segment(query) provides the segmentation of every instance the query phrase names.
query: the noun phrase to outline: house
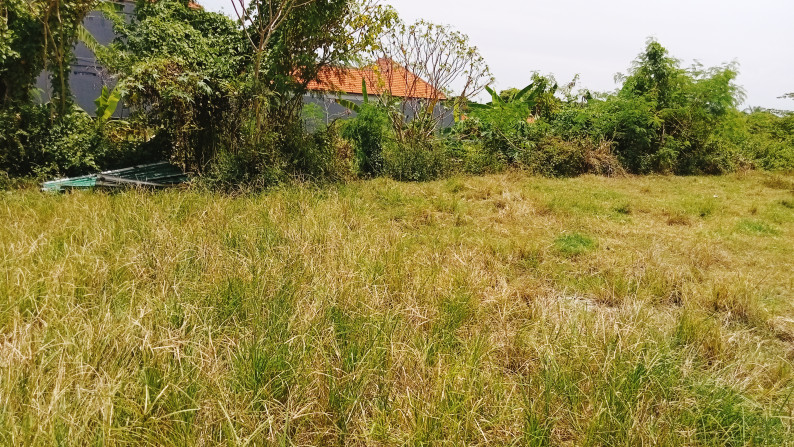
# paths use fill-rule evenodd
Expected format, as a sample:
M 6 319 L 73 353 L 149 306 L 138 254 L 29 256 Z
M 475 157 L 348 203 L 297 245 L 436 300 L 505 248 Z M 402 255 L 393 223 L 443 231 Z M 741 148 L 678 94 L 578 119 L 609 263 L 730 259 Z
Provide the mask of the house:
M 450 127 L 454 122 L 453 112 L 444 105 L 448 98 L 445 94 L 409 70 L 388 59 L 380 59 L 370 66 L 362 68 L 348 68 L 328 67 L 320 71 L 317 80 L 308 83 L 307 88 L 310 93 L 304 99 L 305 104 L 312 104 L 318 107 L 326 124 L 336 119 L 343 119 L 355 116 L 355 112 L 341 105 L 338 100 L 346 100 L 361 105 L 364 101 L 364 87 L 371 101 L 375 101 L 377 96 L 387 93 L 392 97 L 399 100 L 407 120 L 411 119 L 419 108 L 434 104 L 434 113 L 441 116 L 441 127 Z
M 407 120 L 411 119 L 419 108 L 433 104 L 435 114 L 440 117 L 441 127 L 450 127 L 454 121 L 452 111 L 443 104 L 448 99 L 443 93 L 407 69 L 387 59 L 380 59 L 370 66 L 362 68 L 349 68 L 327 67 L 320 72 L 317 80 L 308 83 L 309 94 L 304 99 L 309 114 L 316 112 L 307 122 L 322 120 L 327 124 L 336 119 L 353 117 L 356 113 L 337 103 L 337 99 L 343 99 L 359 104 L 363 103 L 363 84 L 372 97 L 388 92 L 393 97 L 400 100 L 402 108 Z M 101 95 L 103 86 L 113 87 L 116 81 L 97 60 L 93 52 L 79 41 L 75 48 L 75 60 L 71 67 L 69 82 L 76 104 L 92 116 L 96 109 L 94 101 Z M 94 10 L 83 20 L 83 25 L 101 45 L 109 45 L 116 37 L 112 22 L 100 12 Z M 50 101 L 52 93 L 49 73 L 45 71 L 38 77 L 36 86 L 42 93 L 40 100 L 44 102 Z M 130 19 L 134 13 L 135 0 L 114 0 L 123 16 Z M 121 103 L 114 116 L 118 118 L 128 117 L 130 111 Z M 197 3 L 191 2 L 187 5 L 194 9 L 202 8 Z

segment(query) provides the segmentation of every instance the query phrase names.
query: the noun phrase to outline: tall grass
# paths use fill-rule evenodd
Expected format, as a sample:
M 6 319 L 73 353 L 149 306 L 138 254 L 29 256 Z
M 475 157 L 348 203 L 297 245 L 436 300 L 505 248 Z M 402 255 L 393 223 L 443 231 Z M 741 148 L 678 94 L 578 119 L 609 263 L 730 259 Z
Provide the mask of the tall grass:
M 407 185 L 383 179 L 324 188 L 292 187 L 260 195 L 235 197 L 188 191 L 67 194 L 55 197 L 25 190 L 0 197 L 0 445 L 429 445 L 794 445 L 794 309 L 794 214 L 791 191 L 776 186 L 792 180 L 763 176 L 545 179 L 509 174 Z

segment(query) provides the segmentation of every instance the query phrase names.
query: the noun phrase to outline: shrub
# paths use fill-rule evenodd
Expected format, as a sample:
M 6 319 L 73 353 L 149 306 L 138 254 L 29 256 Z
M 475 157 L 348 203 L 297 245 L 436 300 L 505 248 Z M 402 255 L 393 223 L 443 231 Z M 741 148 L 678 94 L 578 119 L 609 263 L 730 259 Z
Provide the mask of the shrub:
M 281 153 L 285 154 L 291 174 L 301 180 L 309 180 L 317 182 L 338 181 L 348 176 L 350 170 L 345 160 L 340 157 L 337 149 L 341 144 L 338 127 L 334 124 L 309 134 L 299 125 L 293 126 L 282 138 Z
M 228 191 L 241 190 L 261 190 L 291 180 L 322 182 L 340 180 L 349 175 L 349 168 L 344 159 L 338 155 L 337 149 L 341 144 L 336 125 L 308 133 L 298 124 L 293 127 L 286 127 L 280 132 L 271 132 L 263 136 L 259 145 L 243 145 L 235 150 L 225 149 L 217 154 L 203 178 L 204 186 Z
M 588 149 L 585 154 L 585 163 L 587 172 L 594 174 L 608 176 L 608 177 L 617 176 L 622 176 L 626 175 L 626 171 L 612 150 L 613 142 L 609 141 L 602 141 L 598 144 L 588 142 Z
M 355 167 L 359 175 L 370 176 L 377 176 L 383 171 L 383 147 L 388 136 L 389 126 L 389 120 L 387 114 L 379 107 L 369 104 L 363 104 L 360 109 L 358 115 L 344 124 L 342 136 L 352 142 L 355 152 Z
M 272 132 L 262 136 L 260 145 L 242 144 L 234 148 L 224 148 L 219 150 L 206 170 L 201 180 L 204 185 L 210 188 L 228 191 L 252 189 L 256 190 L 265 188 L 279 184 L 287 179 L 286 164 L 284 160 L 275 149 L 278 141 L 278 136 Z
M 459 170 L 469 174 L 480 175 L 499 172 L 505 169 L 507 165 L 506 157 L 500 152 L 487 149 L 481 142 L 465 142 L 461 146 L 454 155 L 450 153 L 458 164 Z
M 101 161 L 109 150 L 109 144 L 101 127 L 95 125 L 92 119 L 84 112 L 75 110 L 70 113 L 59 116 L 52 116 L 47 105 L 28 105 L 17 109 L 0 113 L 0 170 L 5 171 L 11 176 L 22 177 L 26 176 L 47 177 L 64 175 L 68 176 L 79 175 L 99 170 Z
M 548 136 L 543 138 L 532 148 L 521 152 L 518 159 L 520 163 L 531 171 L 535 173 L 551 177 L 562 176 L 576 176 L 586 172 L 586 148 L 580 142 L 572 141 L 567 141 L 555 136 Z
M 765 170 L 782 171 L 794 169 L 794 114 L 790 113 L 780 116 L 770 111 L 762 110 L 757 110 L 743 116 L 742 123 L 743 127 L 742 132 L 737 139 L 744 157 L 753 161 L 756 166 Z
M 402 145 L 391 141 L 384 149 L 383 155 L 384 159 L 384 173 L 396 180 L 403 181 L 421 181 L 432 180 L 440 177 L 448 171 L 449 164 L 446 152 L 439 142 L 427 143 L 410 143 Z
M 12 185 L 12 182 L 7 173 L 3 171 L 0 171 L 0 190 L 4 190 L 11 189 Z

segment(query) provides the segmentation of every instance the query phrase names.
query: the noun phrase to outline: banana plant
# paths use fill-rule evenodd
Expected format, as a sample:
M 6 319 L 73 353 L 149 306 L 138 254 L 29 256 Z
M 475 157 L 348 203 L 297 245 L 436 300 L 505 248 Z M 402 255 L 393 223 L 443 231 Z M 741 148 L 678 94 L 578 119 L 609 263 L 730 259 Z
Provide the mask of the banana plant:
M 103 86 L 101 94 L 94 102 L 97 108 L 96 111 L 96 118 L 99 123 L 105 123 L 113 116 L 123 96 L 121 86 L 117 85 L 113 90 L 109 90 L 107 86 Z
M 356 113 L 360 113 L 361 109 L 361 105 L 357 104 L 352 101 L 340 98 L 336 98 L 336 102 L 346 108 Z M 362 85 L 363 101 L 362 105 L 369 105 L 369 98 L 366 85 L 366 81 L 362 79 Z
M 489 86 L 484 87 L 491 96 L 491 102 L 487 104 L 468 103 L 468 107 L 474 110 L 483 110 L 499 108 L 510 105 L 516 105 L 521 104 L 525 106 L 534 114 L 538 114 L 542 101 L 544 97 L 552 96 L 558 91 L 558 84 L 555 83 L 549 88 L 549 80 L 539 76 L 537 79 L 510 98 L 505 99 Z

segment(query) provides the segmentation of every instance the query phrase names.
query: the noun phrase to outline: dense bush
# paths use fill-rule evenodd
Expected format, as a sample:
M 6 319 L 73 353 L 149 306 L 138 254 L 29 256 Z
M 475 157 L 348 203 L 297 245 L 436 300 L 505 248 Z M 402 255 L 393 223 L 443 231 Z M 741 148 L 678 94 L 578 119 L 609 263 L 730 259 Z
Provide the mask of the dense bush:
M 337 122 L 324 127 L 308 134 L 302 126 L 295 126 L 291 131 L 282 137 L 280 152 L 284 154 L 293 177 L 303 181 L 325 182 L 330 181 L 338 181 L 350 176 L 351 167 L 349 162 L 340 153 L 340 148 L 342 144 Z
M 158 139 L 147 139 L 124 121 L 105 122 L 93 118 L 83 111 L 75 108 L 69 114 L 53 114 L 50 105 L 27 105 L 0 112 L 0 170 L 12 177 L 26 177 L 45 178 L 61 176 L 73 176 L 160 160 L 167 156 L 165 145 Z
M 342 142 L 336 125 L 320 128 L 308 134 L 303 127 L 297 126 L 285 133 L 270 133 L 256 145 L 245 145 L 234 151 L 226 150 L 220 151 L 208 168 L 202 182 L 209 187 L 228 191 L 241 190 L 258 190 L 293 180 L 318 182 L 337 181 L 351 176 L 350 162 L 339 153 Z
M 586 172 L 586 148 L 580 142 L 565 140 L 555 136 L 546 136 L 538 142 L 530 149 L 520 152 L 518 162 L 533 172 L 548 176 L 574 176 Z
M 351 141 L 355 151 L 355 166 L 359 175 L 366 176 L 377 176 L 383 171 L 383 149 L 389 136 L 389 127 L 390 123 L 387 113 L 381 108 L 372 104 L 363 104 L 359 109 L 358 115 L 344 124 L 342 136 Z
M 766 110 L 756 110 L 748 114 L 739 114 L 736 118 L 737 124 L 733 127 L 739 129 L 734 137 L 740 146 L 744 157 L 749 160 L 758 168 L 768 170 L 794 170 L 794 113 L 776 113 Z
M 48 106 L 31 105 L 0 113 L 0 145 L 3 149 L 0 153 L 0 170 L 12 176 L 38 176 L 79 175 L 96 170 L 100 162 L 105 159 L 110 147 L 102 129 L 96 126 L 91 118 L 83 112 L 76 110 L 66 115 L 52 115 Z
M 449 172 L 449 158 L 441 141 L 421 142 L 413 142 L 406 144 L 401 144 L 391 140 L 386 146 L 383 153 L 384 163 L 384 173 L 394 179 L 402 181 L 424 181 L 436 179 Z
M 120 83 L 126 94 L 126 101 L 133 111 L 132 122 L 158 136 L 171 160 L 195 172 L 202 172 L 220 149 L 235 151 L 244 135 L 241 122 L 245 119 L 243 107 L 245 88 L 241 75 L 245 66 L 243 35 L 233 21 L 221 14 L 189 9 L 182 1 L 167 0 L 154 3 L 144 2 L 138 5 L 134 19 L 128 24 L 122 22 L 117 30 L 121 37 L 114 47 L 114 58 L 106 62 L 120 76 Z
M 549 176 L 566 176 L 589 172 L 612 175 L 627 171 L 634 173 L 705 174 L 720 174 L 753 167 L 768 169 L 794 169 L 794 119 L 791 115 L 761 111 L 748 114 L 736 110 L 742 99 L 742 91 L 734 82 L 737 73 L 732 65 L 708 69 L 697 66 L 684 70 L 657 41 L 650 41 L 616 92 L 596 95 L 586 91 L 576 95 L 572 94 L 573 83 L 560 89 L 551 77 L 533 76 L 533 83 L 523 90 L 509 89 L 499 94 L 491 91 L 492 101 L 485 105 L 472 104 L 466 120 L 458 122 L 450 134 L 452 140 L 480 144 L 490 153 L 498 153 L 509 163 Z
M 250 147 L 244 147 L 234 152 L 227 150 L 220 150 L 207 170 L 206 175 L 202 177 L 202 183 L 213 189 L 232 191 L 243 189 L 263 189 L 284 182 L 287 178 L 283 160 L 273 158 L 273 152 L 268 150 L 260 150 Z
M 508 164 L 505 156 L 501 152 L 490 149 L 480 142 L 466 142 L 461 145 L 456 157 L 453 156 L 453 160 L 459 160 L 458 170 L 470 174 L 479 175 L 499 172 L 505 169 Z

